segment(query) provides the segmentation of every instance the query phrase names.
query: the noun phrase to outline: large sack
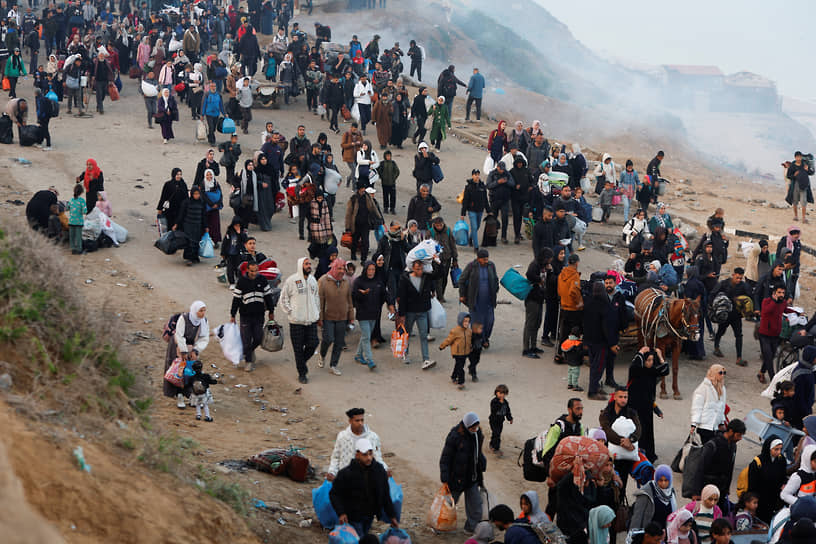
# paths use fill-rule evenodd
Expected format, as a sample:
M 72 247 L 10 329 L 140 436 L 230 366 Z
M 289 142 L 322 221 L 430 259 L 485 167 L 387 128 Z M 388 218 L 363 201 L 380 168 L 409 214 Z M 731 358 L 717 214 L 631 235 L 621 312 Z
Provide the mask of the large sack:
M 226 323 L 216 328 L 216 336 L 221 346 L 223 354 L 234 366 L 238 366 L 243 356 L 243 346 L 240 334 L 239 324 L 233 323 Z
M 111 221 L 111 227 L 116 236 L 115 242 L 119 244 L 126 242 L 128 238 L 128 230 L 119 224 Z
M 633 442 L 634 449 L 630 451 L 621 446 L 609 443 L 608 450 L 611 457 L 615 460 L 626 460 L 639 461 L 638 450 L 638 442 Z M 629 437 L 636 429 L 636 425 L 631 419 L 624 417 L 619 417 L 612 425 L 612 430 L 622 437 Z
M 401 514 L 403 499 L 403 494 L 402 485 L 396 483 L 393 477 L 389 477 L 388 480 L 390 497 L 396 514 L 396 518 L 398 522 L 401 520 Z M 381 518 L 385 521 L 389 519 L 384 508 L 381 514 Z
M 610 458 L 608 449 L 600 442 L 585 436 L 571 436 L 563 439 L 559 442 L 550 463 L 550 480 L 557 482 L 568 473 L 572 472 L 576 485 L 581 486 L 584 481 L 587 469 L 593 478 L 597 477 Z
M 449 488 L 447 484 L 443 484 L 435 496 L 430 507 L 426 520 L 428 526 L 440 532 L 448 532 L 456 530 L 456 526 L 457 518 L 455 504 Z
M 352 526 L 345 524 L 335 527 L 329 534 L 329 544 L 359 544 L 359 538 L 356 532 Z
M 462 246 L 467 246 L 469 241 L 469 230 L 468 223 L 461 219 L 454 224 L 453 233 L 454 238 L 457 245 Z
M 325 169 L 324 184 L 324 188 L 327 193 L 332 195 L 336 194 L 338 190 L 342 180 L 342 175 L 338 172 L 329 168 Z
M 43 139 L 41 128 L 37 125 L 26 125 L 20 128 L 20 146 L 30 146 L 41 143 Z
M 682 497 L 691 499 L 694 495 L 698 495 L 703 486 L 703 470 L 704 468 L 702 463 L 704 446 L 692 446 L 689 450 L 686 456 L 683 468 Z
M 438 329 L 442 329 L 446 327 L 446 311 L 440 302 L 439 302 L 436 297 L 431 298 L 431 308 L 428 315 L 429 325 L 430 328 Z
M 100 208 L 95 208 L 85 216 L 82 234 L 82 240 L 92 240 L 97 241 L 102 231 L 102 227 L 103 219 L 107 221 L 107 216 L 101 212 Z
M 320 524 L 322 527 L 330 530 L 333 529 L 338 522 L 338 517 L 330 502 L 329 493 L 332 487 L 332 483 L 326 479 L 321 486 L 312 490 L 312 494 L 313 508 Z
M 141 88 L 142 92 L 145 97 L 156 97 L 158 94 L 158 87 L 148 82 L 143 80 L 141 83 Z
M 153 245 L 166 254 L 171 255 L 180 249 L 184 249 L 187 245 L 189 241 L 186 235 L 180 231 L 169 231 L 161 236 Z
M 274 320 L 271 320 L 265 325 L 261 348 L 267 351 L 274 352 L 282 350 L 284 345 L 284 335 L 282 327 Z
M 199 243 L 199 256 L 202 258 L 211 258 L 215 256 L 214 249 L 214 245 L 212 240 L 208 233 L 204 233 Z
M 424 240 L 412 249 L 411 249 L 406 257 L 406 270 L 410 270 L 414 261 L 419 260 L 423 262 L 425 272 L 432 273 L 433 269 L 431 261 L 435 257 L 442 251 L 441 247 L 435 240 Z
M 503 275 L 499 283 L 514 296 L 520 300 L 524 301 L 532 289 L 532 285 L 523 275 L 513 268 L 509 268 Z
M 774 398 L 774 394 L 776 390 L 776 385 L 781 382 L 786 380 L 790 380 L 794 369 L 798 366 L 798 361 L 785 367 L 776 373 L 771 380 L 768 386 L 761 394 L 761 396 L 772 399 Z

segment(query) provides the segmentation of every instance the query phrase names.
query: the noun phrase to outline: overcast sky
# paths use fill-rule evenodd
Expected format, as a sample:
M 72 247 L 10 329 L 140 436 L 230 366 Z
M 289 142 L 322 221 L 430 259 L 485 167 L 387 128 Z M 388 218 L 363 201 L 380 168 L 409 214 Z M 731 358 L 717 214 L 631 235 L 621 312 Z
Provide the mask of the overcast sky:
M 546 8 L 556 17 L 568 26 L 574 36 L 585 45 L 606 57 L 616 57 L 647 64 L 710 64 L 719 66 L 726 74 L 744 70 L 758 73 L 776 81 L 780 93 L 791 97 L 816 99 L 816 0 L 778 0 L 774 2 L 754 0 L 685 0 L 678 2 L 635 0 L 534 0 Z

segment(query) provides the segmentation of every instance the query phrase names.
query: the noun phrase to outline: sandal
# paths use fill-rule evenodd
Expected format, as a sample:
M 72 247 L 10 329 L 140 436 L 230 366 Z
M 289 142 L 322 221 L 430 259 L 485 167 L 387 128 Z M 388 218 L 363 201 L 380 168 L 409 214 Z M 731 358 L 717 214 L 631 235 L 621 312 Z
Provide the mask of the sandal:
M 760 371 L 757 375 L 757 378 L 759 382 L 763 384 L 767 383 L 767 381 L 763 373 L 761 372 Z

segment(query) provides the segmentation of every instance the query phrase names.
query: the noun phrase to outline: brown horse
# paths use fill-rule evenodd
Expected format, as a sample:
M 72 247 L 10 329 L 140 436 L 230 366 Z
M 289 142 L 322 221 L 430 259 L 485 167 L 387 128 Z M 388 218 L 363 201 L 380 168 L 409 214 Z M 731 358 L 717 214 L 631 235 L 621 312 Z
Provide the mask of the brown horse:
M 639 327 L 638 334 L 638 347 L 645 345 L 652 349 L 659 348 L 667 356 L 671 352 L 672 360 L 672 385 L 674 399 L 679 400 L 683 399 L 678 387 L 678 367 L 680 351 L 684 340 L 696 341 L 699 333 L 699 320 L 700 299 L 691 300 L 675 298 L 657 289 L 651 288 L 639 293 L 635 300 L 635 317 Z M 665 378 L 662 378 L 660 398 L 667 398 Z

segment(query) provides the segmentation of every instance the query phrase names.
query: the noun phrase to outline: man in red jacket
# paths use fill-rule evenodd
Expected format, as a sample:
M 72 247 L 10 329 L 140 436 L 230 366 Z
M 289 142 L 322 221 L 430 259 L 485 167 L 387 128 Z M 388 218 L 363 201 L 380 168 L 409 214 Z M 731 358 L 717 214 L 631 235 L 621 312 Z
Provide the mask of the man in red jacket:
M 774 376 L 773 359 L 780 342 L 783 314 L 786 308 L 785 287 L 779 285 L 773 291 L 770 297 L 765 298 L 762 302 L 758 333 L 763 363 L 757 377 L 761 383 L 767 383 L 764 374 L 767 370 L 770 379 Z

